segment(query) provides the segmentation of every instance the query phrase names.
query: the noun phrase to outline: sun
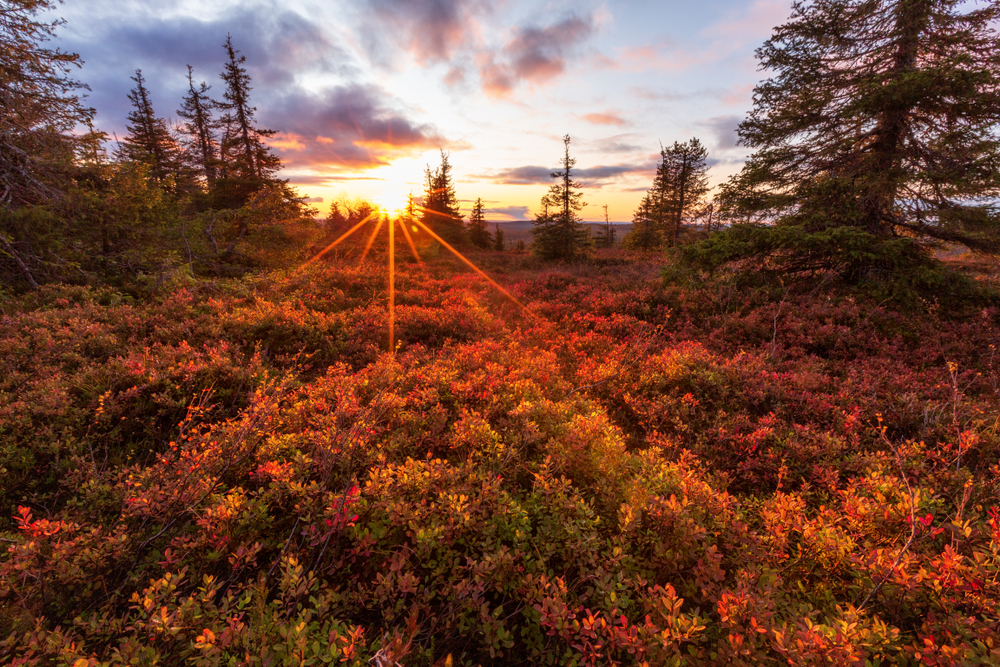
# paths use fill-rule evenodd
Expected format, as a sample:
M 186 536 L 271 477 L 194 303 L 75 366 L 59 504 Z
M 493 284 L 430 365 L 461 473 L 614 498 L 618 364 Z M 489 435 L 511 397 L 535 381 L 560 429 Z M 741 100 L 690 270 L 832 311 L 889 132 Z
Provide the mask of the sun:
M 404 183 L 387 183 L 383 191 L 374 198 L 374 203 L 387 214 L 394 215 L 405 211 L 410 193 L 410 187 Z

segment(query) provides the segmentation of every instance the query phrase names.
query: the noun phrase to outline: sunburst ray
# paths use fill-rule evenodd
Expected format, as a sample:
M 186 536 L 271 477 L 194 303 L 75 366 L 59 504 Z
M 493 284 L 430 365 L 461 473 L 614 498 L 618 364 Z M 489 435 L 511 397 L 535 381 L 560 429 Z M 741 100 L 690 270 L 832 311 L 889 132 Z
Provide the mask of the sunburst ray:
M 300 270 L 305 268 L 317 261 L 324 255 L 350 236 L 356 231 L 369 222 L 376 212 L 372 212 L 362 220 L 356 224 L 349 230 L 339 237 L 320 252 L 301 266 Z
M 524 311 L 533 317 L 536 316 L 530 310 L 508 291 L 489 276 L 477 266 L 449 244 L 421 221 L 415 219 L 414 221 L 425 231 L 468 266 Z M 442 215 L 442 217 L 454 217 L 452 216 Z
M 362 255 L 358 263 L 358 268 L 360 269 L 364 262 L 384 222 L 384 218 L 380 217 L 376 226 L 368 240 Z

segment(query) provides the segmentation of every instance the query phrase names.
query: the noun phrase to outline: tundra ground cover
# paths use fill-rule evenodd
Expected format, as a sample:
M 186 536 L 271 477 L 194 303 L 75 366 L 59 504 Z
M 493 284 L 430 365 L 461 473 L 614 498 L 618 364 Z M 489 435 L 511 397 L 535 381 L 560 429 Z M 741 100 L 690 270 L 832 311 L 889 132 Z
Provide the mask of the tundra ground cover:
M 435 664 L 525 664 L 628 665 L 996 664 L 1000 659 L 1000 509 L 997 429 L 1000 409 L 997 309 L 947 315 L 930 302 L 917 313 L 827 293 L 740 289 L 722 281 L 684 288 L 660 281 L 658 262 L 611 252 L 588 264 L 539 268 L 531 258 L 487 253 L 476 258 L 529 309 L 521 312 L 474 275 L 440 259 L 399 269 L 395 356 L 386 353 L 385 276 L 374 263 L 357 270 L 342 257 L 298 271 L 196 283 L 146 303 L 98 290 L 54 286 L 7 306 L 0 322 L 0 541 L 0 663 L 20 665 L 172 665 Z

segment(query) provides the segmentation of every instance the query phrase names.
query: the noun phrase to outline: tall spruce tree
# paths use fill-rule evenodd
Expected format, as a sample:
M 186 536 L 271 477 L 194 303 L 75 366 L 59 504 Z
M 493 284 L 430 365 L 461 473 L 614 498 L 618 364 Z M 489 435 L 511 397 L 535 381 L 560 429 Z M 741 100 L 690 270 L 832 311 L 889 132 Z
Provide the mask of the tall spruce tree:
M 756 53 L 762 69 L 774 74 L 755 89 L 753 110 L 738 130 L 741 144 L 756 149 L 743 171 L 724 187 L 720 199 L 729 220 L 746 223 L 709 239 L 691 257 L 709 265 L 756 255 L 771 267 L 788 273 L 833 269 L 858 281 L 874 273 L 883 275 L 928 261 L 927 247 L 941 241 L 961 244 L 973 250 L 1000 251 L 1000 219 L 997 208 L 1000 186 L 1000 45 L 996 29 L 1000 4 L 993 0 L 980 7 L 957 0 L 821 0 L 794 3 L 791 16 Z
M 441 162 L 438 168 L 432 171 L 429 166 L 425 171 L 425 188 L 422 212 L 422 222 L 432 229 L 447 242 L 453 245 L 464 245 L 467 238 L 451 173 L 449 154 L 441 150 Z
M 203 82 L 196 88 L 193 82 L 193 67 L 187 65 L 189 89 L 182 101 L 182 106 L 177 112 L 178 116 L 186 121 L 180 129 L 188 138 L 187 155 L 192 166 L 206 181 L 210 187 L 216 179 L 219 162 L 217 151 L 218 143 L 215 134 L 218 124 L 211 114 L 217 103 L 209 97 L 210 86 Z
M 251 106 L 250 95 L 252 90 L 250 77 L 243 65 L 247 59 L 233 46 L 231 34 L 227 36 L 223 46 L 226 52 L 227 59 L 220 77 L 225 84 L 224 97 L 218 104 L 223 113 L 219 121 L 224 129 L 221 148 L 223 164 L 222 169 L 224 177 L 238 179 L 248 184 L 262 184 L 273 177 L 280 168 L 281 160 L 263 140 L 276 135 L 276 130 L 259 128 L 255 123 L 256 107 Z
M 481 198 L 477 198 L 469 217 L 467 228 L 469 242 L 474 246 L 479 248 L 488 249 L 492 247 L 492 237 L 489 231 L 484 212 L 484 206 Z
M 89 126 L 95 111 L 85 106 L 79 92 L 88 88 L 70 76 L 71 69 L 82 66 L 79 55 L 55 49 L 44 48 L 43 44 L 53 37 L 62 20 L 37 20 L 37 15 L 53 8 L 57 3 L 53 0 L 4 0 L 0 20 L 0 205 L 7 206 L 33 203 L 58 197 L 69 182 L 67 174 L 79 152 L 91 152 L 99 139 L 97 133 L 75 134 L 77 125 Z
M 537 215 L 533 225 L 532 233 L 534 237 L 532 245 L 534 251 L 545 259 L 575 259 L 586 255 L 591 245 L 589 230 L 581 221 L 579 212 L 586 204 L 583 200 L 582 185 L 572 179 L 572 170 L 576 163 L 575 158 L 570 157 L 569 148 L 572 139 L 566 134 L 563 139 L 564 147 L 564 155 L 561 161 L 561 169 L 550 174 L 556 181 L 541 201 L 542 212 Z
M 135 76 L 129 77 L 137 84 L 127 95 L 133 106 L 127 117 L 127 127 L 128 133 L 122 142 L 121 148 L 122 156 L 131 161 L 146 164 L 149 168 L 149 174 L 157 182 L 162 184 L 166 182 L 168 177 L 178 177 L 182 169 L 179 146 L 171 134 L 165 120 L 156 116 L 144 78 L 140 69 L 135 69 Z
M 661 149 L 661 159 L 651 192 L 652 218 L 660 227 L 664 239 L 671 247 L 677 244 L 684 223 L 697 215 L 708 191 L 707 170 L 708 151 L 696 137 L 684 143 L 676 142 L 670 147 Z

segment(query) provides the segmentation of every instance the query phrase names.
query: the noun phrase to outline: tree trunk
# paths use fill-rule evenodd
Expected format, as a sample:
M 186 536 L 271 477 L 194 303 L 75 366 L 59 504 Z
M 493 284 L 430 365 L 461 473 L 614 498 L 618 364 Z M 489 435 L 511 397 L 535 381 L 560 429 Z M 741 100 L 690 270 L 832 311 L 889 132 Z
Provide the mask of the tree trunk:
M 868 187 L 863 204 L 864 217 L 863 223 L 867 231 L 877 236 L 887 236 L 892 228 L 884 221 L 896 201 L 900 178 L 899 171 L 902 165 L 903 141 L 908 125 L 908 117 L 912 109 L 912 104 L 902 101 L 879 112 L 870 153 L 872 157 L 872 173 L 878 176 L 878 182 Z M 920 36 L 928 22 L 932 11 L 931 0 L 901 0 L 895 16 L 895 27 L 897 35 L 896 49 L 888 75 L 890 83 L 895 83 L 915 69 L 919 53 Z

